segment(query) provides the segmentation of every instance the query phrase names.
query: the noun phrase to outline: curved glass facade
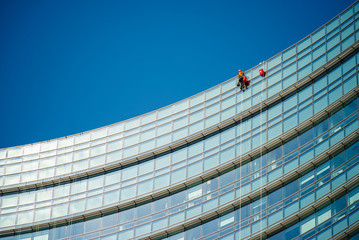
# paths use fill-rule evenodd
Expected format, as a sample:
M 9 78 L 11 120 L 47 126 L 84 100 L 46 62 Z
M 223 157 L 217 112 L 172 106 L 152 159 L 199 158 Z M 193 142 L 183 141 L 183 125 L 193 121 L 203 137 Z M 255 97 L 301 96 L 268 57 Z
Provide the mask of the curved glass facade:
M 119 123 L 76 135 L 34 144 L 0 150 L 0 239 L 237 239 L 325 239 L 333 237 L 340 239 L 353 237 L 359 228 L 359 78 L 359 3 L 355 3 L 331 21 L 293 46 L 246 72 L 252 83 L 246 92 L 240 92 L 234 78 L 187 99 L 150 113 Z M 259 76 L 259 68 L 267 72 L 265 77 Z

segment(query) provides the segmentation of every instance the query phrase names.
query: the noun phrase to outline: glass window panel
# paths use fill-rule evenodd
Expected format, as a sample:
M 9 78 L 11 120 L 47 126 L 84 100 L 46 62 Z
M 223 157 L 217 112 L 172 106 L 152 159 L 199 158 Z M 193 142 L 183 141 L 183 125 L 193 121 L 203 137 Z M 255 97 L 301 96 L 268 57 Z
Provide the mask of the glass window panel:
M 155 129 L 151 129 L 146 131 L 145 131 L 141 133 L 141 141 L 145 141 L 151 138 L 154 138 L 155 136 Z M 184 119 L 186 119 L 185 117 Z M 177 121 L 178 123 L 178 120 Z
M 188 100 L 184 100 L 180 102 L 175 104 L 174 106 L 173 104 L 173 109 L 174 113 L 176 113 L 184 110 L 188 108 L 188 104 L 189 102 Z
M 268 61 L 268 69 L 269 69 L 277 65 L 281 62 L 281 56 L 279 53 L 279 55 L 275 57 Z
M 190 99 L 190 107 L 194 106 L 203 102 L 204 102 L 204 93 L 201 93 L 195 96 Z
M 282 124 L 281 122 L 273 126 L 268 129 L 268 140 L 270 140 L 276 137 L 281 134 L 282 134 Z
M 97 155 L 104 154 L 106 151 L 106 145 L 104 144 L 100 145 L 99 145 L 91 148 L 91 156 L 95 156 Z
M 206 100 L 207 100 L 214 97 L 219 95 L 220 94 L 220 90 L 221 86 L 218 86 L 214 88 L 207 91 L 206 94 Z
M 113 190 L 115 191 L 112 191 L 104 193 L 103 202 L 104 205 L 115 203 L 119 201 L 119 191 L 117 190 Z
M 120 196 L 120 200 L 124 200 L 129 199 L 135 197 L 136 193 L 136 186 L 134 185 L 130 185 L 130 186 L 122 188 L 121 191 Z
M 324 55 L 320 57 L 313 62 L 313 71 L 314 71 L 322 66 L 326 63 L 326 55 Z
M 107 162 L 113 162 L 121 159 L 122 157 L 122 151 L 120 150 L 118 151 L 112 152 L 107 154 Z
M 126 137 L 124 141 L 124 147 L 130 146 L 138 143 L 139 141 L 139 134 L 134 134 L 134 135 Z
M 87 199 L 87 205 L 86 209 L 90 209 L 97 208 L 101 206 L 102 206 L 102 195 L 95 195 L 97 196 L 89 197 Z
M 294 46 L 284 52 L 283 55 L 283 61 L 287 60 L 288 59 L 293 56 L 296 52 L 296 46 Z
M 300 59 L 299 61 L 298 59 L 298 69 L 299 69 L 311 62 L 311 55 L 310 53 L 308 54 Z
M 193 123 L 201 119 L 203 119 L 203 116 L 204 110 L 201 110 L 194 113 L 191 113 L 190 116 L 189 122 L 192 123 Z
M 73 182 L 71 185 L 71 194 L 75 194 L 86 191 L 87 187 L 87 181 L 85 180 L 81 180 L 83 181 Z
M 219 123 L 220 119 L 220 115 L 218 113 L 214 115 L 205 119 L 205 128 L 208 128 Z
M 311 85 L 307 87 L 306 88 L 299 92 L 298 96 L 299 100 L 299 103 L 303 102 L 305 100 L 309 97 L 311 97 L 313 93 L 312 90 L 312 85 Z
M 155 140 L 153 139 L 148 141 L 147 141 L 140 144 L 140 152 L 145 152 L 151 150 L 155 148 Z
M 326 25 L 327 31 L 328 32 L 329 32 L 335 28 L 339 25 L 339 19 L 337 16 L 336 18 Z
M 120 140 L 113 141 L 108 143 L 107 150 L 108 152 L 113 151 L 119 149 L 121 149 L 123 146 L 123 141 L 122 139 Z
M 340 20 L 342 24 L 345 20 L 346 20 L 353 15 L 353 9 L 351 6 L 350 8 L 340 15 Z
M 234 105 L 235 103 L 235 95 L 234 95 L 230 97 L 229 97 L 226 99 L 222 100 L 221 104 L 221 108 L 222 110 Z
M 298 71 L 298 78 L 299 80 L 303 78 L 309 74 L 311 73 L 311 64 L 307 65 L 307 66 L 302 68 L 302 69 Z
M 18 224 L 24 224 L 33 222 L 34 214 L 34 210 L 29 210 L 31 211 L 22 211 L 18 213 L 17 225 Z M 1 216 L 0 218 L 1 220 Z M 1 222 L 0 224 L 1 226 Z
M 231 80 L 227 82 L 222 85 L 222 93 L 223 93 L 235 88 L 235 86 L 236 80 L 234 79 L 232 80 Z
M 281 114 L 282 104 L 278 104 L 268 109 L 268 121 L 272 119 Z
M 333 90 L 329 92 L 329 104 L 331 104 L 341 97 L 342 95 L 342 86 L 340 85 L 334 89 Z
M 312 44 L 312 49 L 316 49 L 319 45 L 323 44 L 326 40 L 326 39 L 327 38 L 323 37 L 317 41 L 316 42 Z
M 313 105 L 311 104 L 309 105 L 301 110 L 300 110 L 298 114 L 299 114 L 299 123 L 301 123 L 305 121 L 307 119 L 313 115 Z
M 281 71 L 278 72 L 268 77 L 268 86 L 270 86 L 276 83 L 281 80 Z M 288 69 L 288 68 L 289 67 L 285 68 Z
M 356 188 L 349 192 L 348 195 L 348 205 L 352 205 L 355 202 L 359 200 L 359 189 L 357 186 Z
M 323 26 L 321 29 L 315 32 L 312 36 L 312 41 L 313 43 L 319 39 L 324 36 L 325 32 L 325 28 Z
M 169 185 L 169 174 L 165 174 L 160 176 L 159 176 L 155 178 L 155 189 L 158 189 Z
M 173 164 L 179 162 L 180 162 L 186 159 L 187 157 L 187 150 L 188 149 L 184 148 L 183 149 L 173 152 L 172 157 L 172 162 Z
M 344 82 L 343 86 L 344 90 L 344 94 L 345 94 L 354 88 L 357 84 L 357 82 L 356 75 L 354 75 Z
M 325 50 L 326 50 L 325 47 L 326 47 L 325 44 L 322 44 L 322 45 L 314 50 L 313 51 L 313 60 L 317 58 L 323 54 L 324 54 Z
M 329 51 L 328 51 L 327 55 L 327 59 L 328 61 L 335 57 L 336 56 L 340 53 L 340 48 L 341 48 L 340 44 L 338 45 Z
M 309 46 L 311 42 L 311 38 L 309 37 L 307 37 L 307 38 L 300 42 L 297 46 L 298 52 L 302 51 L 304 49 Z
M 124 148 L 123 155 L 124 158 L 132 156 L 138 154 L 138 145 L 134 145 L 134 146 L 126 148 L 125 150 Z
M 343 40 L 347 37 L 352 33 L 354 32 L 354 25 L 353 23 L 351 24 L 343 30 L 342 29 L 341 35 L 341 39 Z
M 217 135 L 212 137 L 205 139 L 207 140 L 204 140 L 205 151 L 206 151 L 210 149 L 219 145 L 219 135 Z
M 268 89 L 268 98 L 278 93 L 282 90 L 282 85 L 280 82 L 274 85 L 269 88 Z
M 137 176 L 137 168 L 138 166 L 136 165 L 134 166 L 133 166 L 122 169 L 122 179 L 123 181 Z
M 346 105 L 344 109 L 344 117 L 347 117 L 353 113 L 357 110 L 358 110 L 359 107 L 357 99 L 355 99 L 355 100 Z
M 204 236 L 214 232 L 217 231 L 218 227 L 218 219 L 215 219 L 202 225 L 202 236 Z
M 172 106 L 170 106 L 163 109 L 159 110 L 158 109 L 157 118 L 159 119 L 164 118 L 172 114 Z
M 193 163 L 189 165 L 187 171 L 188 177 L 191 177 L 200 173 L 203 171 L 202 166 L 202 162 L 200 161 Z
M 144 125 L 148 123 L 152 122 L 156 120 L 156 116 L 157 112 L 152 112 L 154 113 L 145 114 L 147 115 L 143 116 L 142 115 L 141 124 Z
M 302 234 L 310 230 L 316 226 L 315 221 L 315 217 L 316 216 L 312 215 L 302 221 L 300 225 L 300 230 L 301 234 Z
M 90 133 L 83 133 L 85 134 L 76 135 L 75 138 L 75 144 L 78 144 L 90 141 L 90 135 L 91 137 Z M 45 147 L 46 148 L 47 148 L 46 144 Z M 43 145 L 42 148 L 44 148 Z
M 235 106 L 234 106 L 232 107 L 231 107 L 221 112 L 221 121 L 227 120 L 228 119 L 234 116 L 235 114 Z
M 52 198 L 53 189 L 51 187 L 50 189 L 46 189 L 39 191 L 37 191 L 36 198 L 37 198 L 37 202 L 49 200 Z
M 339 78 L 339 76 L 340 78 L 342 74 L 341 73 L 341 67 L 339 67 L 329 73 L 328 76 L 328 84 L 332 83 L 333 82 Z
M 327 42 L 327 48 L 328 50 L 335 46 L 336 45 L 340 42 L 340 38 L 339 34 L 337 34 L 329 40 Z
M 354 42 L 355 41 L 354 36 L 355 35 L 351 35 L 351 36 L 347 38 L 347 39 L 343 41 L 341 45 L 342 45 L 342 49 L 344 50 L 351 46 Z
M 217 103 L 215 104 L 214 104 L 206 108 L 205 118 L 206 117 L 207 117 L 214 114 L 219 112 L 220 110 L 220 105 L 221 104 Z
M 310 129 L 304 133 L 302 133 L 299 137 L 299 145 L 302 146 L 309 142 L 313 139 L 313 129 Z
M 158 137 L 156 141 L 156 145 L 157 147 L 169 144 L 171 143 L 171 134 L 166 134 L 168 135 L 165 135 Z
M 204 159 L 204 169 L 205 171 L 218 165 L 219 163 L 219 154 L 215 154 L 211 156 Z
M 85 199 L 81 199 L 79 200 L 70 202 L 69 212 L 70 214 L 82 212 L 85 210 Z
M 352 57 L 348 60 L 343 63 L 343 74 L 344 74 L 354 67 L 356 64 L 356 59 L 354 55 L 353 57 Z
M 311 52 L 311 47 L 309 47 L 307 48 L 301 52 L 299 53 L 298 53 L 297 57 L 298 55 L 298 59 L 299 59 Z
M 183 180 L 183 176 L 186 176 L 187 175 L 186 171 L 186 167 L 182 167 L 182 168 L 176 170 L 172 172 L 171 173 L 171 183 L 173 183 Z
M 323 76 L 325 77 L 320 78 L 318 81 L 314 82 L 313 86 L 314 90 L 315 93 L 319 92 L 319 91 L 327 86 L 327 76 Z
M 327 95 L 325 95 L 323 96 L 314 102 L 314 114 L 315 114 L 319 112 L 324 109 L 324 108 L 328 106 L 328 102 Z

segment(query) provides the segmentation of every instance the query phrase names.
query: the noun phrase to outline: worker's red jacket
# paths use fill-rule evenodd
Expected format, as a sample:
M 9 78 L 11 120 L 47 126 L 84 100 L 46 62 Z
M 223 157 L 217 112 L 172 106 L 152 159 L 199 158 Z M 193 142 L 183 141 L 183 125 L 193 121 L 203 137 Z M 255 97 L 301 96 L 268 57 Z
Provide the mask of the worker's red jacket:
M 250 80 L 246 77 L 244 77 L 243 80 L 244 83 L 250 83 Z

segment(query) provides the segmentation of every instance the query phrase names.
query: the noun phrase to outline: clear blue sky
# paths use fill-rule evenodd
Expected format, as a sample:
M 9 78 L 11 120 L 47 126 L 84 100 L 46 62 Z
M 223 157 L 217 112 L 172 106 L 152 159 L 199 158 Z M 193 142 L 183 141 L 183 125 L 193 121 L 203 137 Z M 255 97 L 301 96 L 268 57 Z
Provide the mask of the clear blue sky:
M 176 1 L 172 0 L 84 1 L 60 0 L 52 1 L 2 0 L 0 6 L 0 148 L 32 143 L 70 135 L 97 128 L 134 117 L 168 105 L 193 95 L 220 83 L 234 76 L 239 68 L 246 70 L 271 57 L 303 38 L 331 19 L 355 1 L 351 0 L 263 0 L 258 1 L 240 0 L 189 0 Z

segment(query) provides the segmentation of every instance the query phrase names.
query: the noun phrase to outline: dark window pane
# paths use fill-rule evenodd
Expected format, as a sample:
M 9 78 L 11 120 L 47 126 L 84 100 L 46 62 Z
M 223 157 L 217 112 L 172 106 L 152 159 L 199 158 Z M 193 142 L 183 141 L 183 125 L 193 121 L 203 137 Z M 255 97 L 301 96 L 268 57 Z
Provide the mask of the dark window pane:
M 356 99 L 350 103 L 346 106 L 345 105 L 344 112 L 344 117 L 346 117 L 350 115 L 354 112 L 359 108 L 358 105 L 357 99 Z
M 359 141 L 355 143 L 349 147 L 346 151 L 346 159 L 348 160 L 355 156 L 355 155 L 359 153 Z
M 275 191 L 268 195 L 268 206 L 270 206 L 279 202 L 282 200 L 282 189 L 279 189 Z
M 185 239 L 192 240 L 199 239 L 201 235 L 201 226 L 198 226 L 198 227 L 188 230 L 185 232 Z
M 328 121 L 327 119 L 325 120 L 316 126 L 315 125 L 314 132 L 314 137 L 316 137 L 320 135 L 326 131 L 327 131 L 329 127 L 328 125 Z
M 299 188 L 298 184 L 298 180 L 296 180 L 291 183 L 287 185 L 283 188 L 284 195 L 284 199 L 285 198 L 297 192 L 298 192 Z
M 338 123 L 343 120 L 343 109 L 340 110 L 332 115 L 329 119 L 330 127 L 330 128 L 332 127 Z
M 346 208 L 346 201 L 347 203 L 346 199 L 346 195 L 344 195 L 344 196 L 340 198 L 335 200 L 332 204 L 332 215 L 336 214 L 337 213 L 343 209 Z
M 298 148 L 298 140 L 299 139 L 295 138 L 293 139 L 287 143 L 284 144 L 283 149 L 284 155 L 286 155 L 294 150 Z
M 293 226 L 289 228 L 284 231 L 284 239 L 293 239 L 299 235 L 300 234 L 299 231 L 299 225 L 298 223 Z
M 218 226 L 217 225 L 217 220 L 219 219 L 215 219 L 211 221 L 202 225 L 202 235 L 204 236 L 214 232 L 217 231 Z
M 283 232 L 280 232 L 274 235 L 267 239 L 270 240 L 282 240 L 283 238 Z
M 345 152 L 341 152 L 341 153 L 337 155 L 332 159 L 331 160 L 331 169 L 333 170 L 337 168 L 339 166 L 345 162 L 344 153 Z
M 307 143 L 313 139 L 313 129 L 309 129 L 309 130 L 299 136 L 299 145 L 302 146 Z

